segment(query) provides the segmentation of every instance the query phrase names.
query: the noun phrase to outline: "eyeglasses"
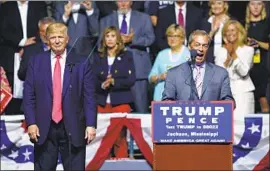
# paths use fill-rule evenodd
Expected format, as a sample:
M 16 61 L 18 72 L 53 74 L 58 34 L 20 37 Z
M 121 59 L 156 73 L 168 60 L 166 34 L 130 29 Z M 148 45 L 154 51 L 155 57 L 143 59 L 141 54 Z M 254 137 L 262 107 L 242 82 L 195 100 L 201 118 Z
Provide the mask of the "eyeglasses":
M 179 35 L 167 35 L 168 38 L 181 38 L 181 36 Z

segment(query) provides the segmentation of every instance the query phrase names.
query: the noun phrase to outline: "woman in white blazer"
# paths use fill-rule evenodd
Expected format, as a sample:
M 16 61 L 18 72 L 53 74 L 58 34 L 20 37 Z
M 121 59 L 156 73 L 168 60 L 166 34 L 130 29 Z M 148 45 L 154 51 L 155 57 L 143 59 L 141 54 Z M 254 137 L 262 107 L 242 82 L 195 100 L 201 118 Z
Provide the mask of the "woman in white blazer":
M 254 49 L 251 47 L 246 45 L 247 40 L 247 36 L 246 32 L 244 28 L 238 21 L 234 20 L 230 20 L 225 23 L 222 32 L 223 40 L 225 44 L 217 51 L 215 60 L 215 64 L 223 67 L 227 69 L 228 73 L 229 73 L 230 79 L 231 90 L 236 103 L 236 107 L 234 111 L 234 115 L 243 115 L 250 114 L 254 113 L 254 104 L 255 106 L 254 97 L 254 92 L 255 88 L 251 79 L 249 75 L 249 72 L 252 67 L 253 63 L 253 59 Z

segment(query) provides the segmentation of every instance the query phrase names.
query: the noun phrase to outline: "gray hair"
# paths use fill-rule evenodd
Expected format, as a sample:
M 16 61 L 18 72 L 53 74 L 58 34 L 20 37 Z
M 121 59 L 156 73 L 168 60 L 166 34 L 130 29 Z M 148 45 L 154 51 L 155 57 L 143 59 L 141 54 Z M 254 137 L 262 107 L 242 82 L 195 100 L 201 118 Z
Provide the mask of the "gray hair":
M 50 17 L 45 17 L 41 19 L 40 19 L 38 23 L 39 28 L 41 24 L 51 24 L 56 22 L 56 20 L 54 18 Z
M 199 35 L 202 36 L 206 36 L 208 39 L 208 46 L 210 44 L 211 40 L 211 38 L 207 32 L 203 30 L 196 30 L 192 32 L 189 37 L 188 44 L 189 45 L 194 41 L 194 37 Z

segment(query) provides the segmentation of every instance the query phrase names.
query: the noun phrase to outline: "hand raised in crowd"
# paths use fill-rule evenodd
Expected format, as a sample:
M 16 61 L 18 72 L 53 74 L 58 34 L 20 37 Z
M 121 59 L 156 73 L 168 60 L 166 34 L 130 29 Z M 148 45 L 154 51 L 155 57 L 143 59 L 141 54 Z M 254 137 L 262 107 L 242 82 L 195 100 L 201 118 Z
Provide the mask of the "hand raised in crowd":
M 121 34 L 121 37 L 124 43 L 127 43 L 132 42 L 132 41 L 134 37 L 134 31 L 132 27 L 130 30 L 130 33 L 128 34 Z
M 93 127 L 88 127 L 90 126 L 86 127 L 85 134 L 85 139 L 87 139 L 87 144 L 88 144 L 92 141 L 93 141 L 96 135 L 96 129 Z
M 31 37 L 27 39 L 24 46 L 28 46 L 36 43 L 35 39 L 37 38 L 35 37 Z
M 73 2 L 69 1 L 68 2 L 64 7 L 64 15 L 67 19 L 70 15 L 72 10 L 72 3 Z
M 91 10 L 92 8 L 92 2 L 89 0 L 85 0 L 80 3 L 87 9 L 85 10 Z
M 38 142 L 38 137 L 40 136 L 39 131 L 39 129 L 37 125 L 35 123 L 34 125 L 30 125 L 28 128 L 28 134 L 31 140 L 35 140 L 33 141 Z

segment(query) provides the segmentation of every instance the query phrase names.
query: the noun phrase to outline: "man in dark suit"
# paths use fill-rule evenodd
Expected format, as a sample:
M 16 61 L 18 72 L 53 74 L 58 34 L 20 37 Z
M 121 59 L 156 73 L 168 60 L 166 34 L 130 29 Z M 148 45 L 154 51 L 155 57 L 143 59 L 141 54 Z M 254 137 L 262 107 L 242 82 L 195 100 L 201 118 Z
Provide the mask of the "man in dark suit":
M 46 36 L 46 30 L 49 25 L 53 23 L 55 23 L 55 21 L 54 19 L 49 17 L 44 17 L 46 18 L 41 19 L 38 24 L 39 30 L 39 35 L 40 37 L 35 44 L 25 47 L 23 53 L 22 58 L 18 72 L 18 78 L 23 81 L 25 80 L 28 64 L 29 61 L 32 56 L 34 56 L 39 53 L 49 50 L 49 47 L 47 43 Z
M 173 24 L 177 24 L 182 25 L 185 30 L 187 39 L 192 32 L 200 27 L 200 21 L 202 18 L 202 13 L 201 9 L 195 6 L 194 6 L 192 2 L 176 1 L 173 5 L 169 5 L 158 12 L 156 31 L 156 42 L 159 49 L 161 50 L 169 47 L 166 39 L 166 35 L 165 32 L 169 25 Z
M 35 170 L 55 170 L 57 165 L 58 153 L 60 152 L 63 165 L 65 170 L 85 170 L 85 160 L 86 142 L 89 143 L 95 138 L 96 117 L 95 90 L 94 75 L 89 62 L 85 60 L 87 58 L 79 56 L 66 48 L 68 41 L 67 27 L 62 23 L 53 23 L 47 29 L 46 37 L 51 50 L 37 55 L 30 60 L 26 78 L 24 85 L 24 99 L 23 101 L 26 121 L 28 128 L 28 133 L 32 142 L 34 142 L 34 164 Z M 72 64 L 72 66 L 66 64 Z
M 0 62 L 3 67 L 6 71 L 7 77 L 13 91 L 14 71 L 14 54 L 17 53 L 21 54 L 24 47 L 34 44 L 36 41 L 35 39 L 37 35 L 38 31 L 38 21 L 42 18 L 46 16 L 46 5 L 44 2 L 26 1 L 21 0 L 16 2 L 6 2 L 1 5 L 0 16 L 0 23 L 1 21 L 0 30 L 1 35 L 0 41 L 2 41 L 0 47 Z M 6 114 L 20 114 L 21 99 L 17 99 L 13 98 L 7 107 L 5 111 Z

